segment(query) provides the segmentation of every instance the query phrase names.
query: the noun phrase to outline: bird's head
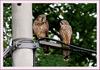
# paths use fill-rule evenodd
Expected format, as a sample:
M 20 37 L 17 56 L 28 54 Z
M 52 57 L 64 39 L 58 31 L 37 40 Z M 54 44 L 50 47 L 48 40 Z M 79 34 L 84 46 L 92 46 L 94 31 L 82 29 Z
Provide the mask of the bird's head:
M 69 22 L 66 20 L 61 20 L 60 25 L 60 26 L 65 25 L 69 25 Z
M 46 21 L 46 15 L 42 14 L 41 16 L 40 14 L 37 18 L 37 20 L 41 23 L 45 23 Z
M 64 29 L 65 27 L 66 29 L 67 25 L 69 25 L 68 21 L 66 20 L 61 20 L 60 25 L 60 27 Z

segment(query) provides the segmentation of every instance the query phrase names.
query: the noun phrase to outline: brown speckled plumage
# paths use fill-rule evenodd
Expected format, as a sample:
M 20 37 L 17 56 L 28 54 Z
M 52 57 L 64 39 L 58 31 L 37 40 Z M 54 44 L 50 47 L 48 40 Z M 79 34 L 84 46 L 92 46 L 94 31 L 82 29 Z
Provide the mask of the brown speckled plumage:
M 70 42 L 72 34 L 72 29 L 68 22 L 69 21 L 63 20 L 60 22 L 60 31 L 59 31 L 62 41 L 66 44 L 70 44 Z M 64 50 L 63 51 L 64 59 L 67 59 L 70 54 L 70 51 Z M 67 47 L 66 45 L 65 47 Z M 64 46 L 63 45 L 63 47 L 64 47 Z
M 49 25 L 47 20 L 46 19 L 46 15 L 42 14 L 43 15 L 39 15 L 35 20 L 33 24 L 33 31 L 34 33 L 37 37 L 39 39 L 46 37 L 48 33 L 49 29 Z M 45 53 L 48 53 L 48 49 L 50 48 L 44 46 L 43 48 Z

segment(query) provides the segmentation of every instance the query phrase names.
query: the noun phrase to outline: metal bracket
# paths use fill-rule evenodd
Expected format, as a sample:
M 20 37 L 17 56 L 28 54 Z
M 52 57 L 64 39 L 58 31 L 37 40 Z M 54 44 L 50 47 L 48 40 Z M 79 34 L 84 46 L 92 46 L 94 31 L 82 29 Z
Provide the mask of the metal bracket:
M 12 47 L 10 44 L 10 47 L 5 50 L 3 54 L 3 58 L 6 58 L 7 54 L 11 51 L 12 52 L 17 49 L 25 49 L 23 48 L 29 49 L 33 49 L 33 50 L 39 47 L 39 43 L 37 42 L 33 42 L 32 39 L 26 38 L 17 38 L 13 40 L 12 41 Z M 10 54 L 12 54 L 11 52 Z
M 38 42 L 34 42 L 33 44 L 33 40 L 28 38 L 16 38 L 18 39 L 14 39 L 13 42 L 13 46 L 18 49 L 23 49 L 24 48 L 31 49 L 35 49 L 39 47 L 39 46 Z

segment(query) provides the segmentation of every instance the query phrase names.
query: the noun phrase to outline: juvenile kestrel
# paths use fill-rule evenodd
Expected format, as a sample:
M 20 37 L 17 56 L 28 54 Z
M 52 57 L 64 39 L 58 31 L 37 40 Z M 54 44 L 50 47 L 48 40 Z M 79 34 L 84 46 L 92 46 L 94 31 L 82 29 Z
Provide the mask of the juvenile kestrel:
M 72 29 L 68 22 L 69 21 L 63 20 L 60 22 L 60 31 L 59 31 L 62 41 L 66 44 L 70 45 L 70 42 L 72 33 Z M 65 60 L 69 57 L 70 53 L 71 52 L 67 50 L 63 50 L 64 60 Z M 68 46 L 63 45 L 63 47 L 67 47 Z M 68 47 L 68 48 L 69 48 L 70 47 Z
M 43 15 L 39 15 L 35 20 L 33 24 L 33 31 L 34 33 L 37 37 L 39 39 L 46 37 L 48 33 L 49 29 L 49 25 L 47 19 L 46 20 L 46 15 L 42 14 Z M 49 47 L 43 46 L 44 53 L 49 53 Z

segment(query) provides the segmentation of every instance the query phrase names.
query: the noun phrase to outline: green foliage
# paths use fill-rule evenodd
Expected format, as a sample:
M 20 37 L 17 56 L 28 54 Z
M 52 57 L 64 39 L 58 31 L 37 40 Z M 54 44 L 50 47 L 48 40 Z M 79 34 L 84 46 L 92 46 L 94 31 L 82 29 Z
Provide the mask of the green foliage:
M 9 58 L 4 59 L 3 63 L 5 64 L 3 65 L 7 67 L 12 66 L 12 61 L 11 57 L 7 57 Z
M 73 3 L 68 3 L 54 4 L 51 3 L 47 4 L 32 4 L 33 22 L 38 15 L 43 14 L 47 14 L 47 18 L 49 22 L 50 28 L 49 37 L 52 38 L 56 35 L 57 36 L 59 37 L 58 33 L 59 29 L 59 22 L 61 19 L 65 19 L 68 20 L 68 21 L 72 27 L 73 32 L 71 44 L 77 45 L 77 46 L 86 48 L 94 50 L 96 50 L 96 45 L 97 41 L 96 36 L 97 29 L 96 26 L 96 16 L 97 12 L 96 7 L 97 5 L 94 3 L 87 3 L 89 4 L 81 3 L 77 4 Z M 62 50 L 58 49 L 50 49 L 51 51 L 49 55 L 44 55 L 43 51 L 40 47 L 39 49 L 38 47 L 36 55 L 37 59 L 37 66 L 89 66 L 90 63 L 92 63 L 92 66 L 95 66 L 96 62 L 96 59 L 87 54 L 83 53 L 75 52 L 71 52 L 71 54 L 69 60 L 70 61 L 63 61 Z M 11 12 L 11 4 L 4 4 L 4 12 L 3 10 L 4 16 L 4 27 L 6 35 L 5 33 L 4 38 L 4 47 L 6 47 L 8 46 L 8 42 L 9 40 L 12 36 L 12 30 L 11 21 L 12 17 Z M 10 66 L 11 64 L 11 62 L 7 58 L 4 63 L 4 66 Z M 79 33 L 79 37 L 78 35 Z

